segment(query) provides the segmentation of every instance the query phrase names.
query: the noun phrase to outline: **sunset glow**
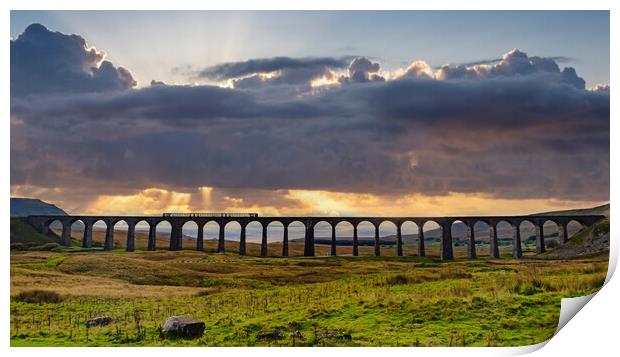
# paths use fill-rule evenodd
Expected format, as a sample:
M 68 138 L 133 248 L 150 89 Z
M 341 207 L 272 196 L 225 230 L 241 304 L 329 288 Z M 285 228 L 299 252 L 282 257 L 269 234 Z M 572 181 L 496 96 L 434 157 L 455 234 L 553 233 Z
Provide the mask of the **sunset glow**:
M 254 212 L 267 216 L 291 215 L 332 216 L 372 216 L 381 211 L 380 216 L 448 216 L 471 215 L 518 215 L 539 212 L 597 206 L 607 202 L 601 201 L 581 201 L 530 199 L 522 200 L 498 199 L 482 194 L 471 194 L 453 193 L 443 196 L 426 196 L 417 194 L 402 196 L 383 196 L 366 194 L 305 190 L 288 190 L 277 193 L 283 197 L 281 205 L 270 205 L 255 201 L 250 197 L 239 197 L 223 196 L 216 202 L 212 202 L 211 196 L 213 188 L 204 187 L 192 193 L 184 193 L 155 188 L 146 189 L 130 195 L 98 195 L 91 201 L 85 201 L 67 210 L 70 214 L 145 215 L 158 215 L 164 212 Z M 66 192 L 59 189 L 50 190 L 16 187 L 11 196 L 40 197 L 44 200 L 58 202 Z

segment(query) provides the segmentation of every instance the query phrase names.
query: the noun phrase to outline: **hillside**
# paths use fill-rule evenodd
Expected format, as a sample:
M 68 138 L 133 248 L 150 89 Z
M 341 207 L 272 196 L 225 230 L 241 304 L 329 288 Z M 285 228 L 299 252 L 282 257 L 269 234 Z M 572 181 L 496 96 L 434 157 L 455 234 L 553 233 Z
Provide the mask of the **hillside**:
M 58 241 L 48 236 L 43 235 L 38 232 L 29 224 L 20 218 L 11 218 L 10 223 L 10 243 L 24 243 L 39 244 L 54 243 Z
M 579 258 L 587 257 L 609 252 L 610 242 L 610 221 L 606 219 L 600 221 L 589 227 L 580 231 L 565 244 L 551 251 L 537 255 L 536 258 L 562 259 Z
M 610 205 L 608 202 L 607 204 L 590 208 L 582 209 L 565 210 L 557 211 L 545 212 L 541 213 L 533 214 L 534 216 L 539 215 L 605 215 L 609 220 L 610 216 Z
M 30 215 L 67 215 L 67 213 L 53 204 L 42 201 L 38 199 L 28 198 L 20 198 L 10 197 L 10 217 L 26 217 Z

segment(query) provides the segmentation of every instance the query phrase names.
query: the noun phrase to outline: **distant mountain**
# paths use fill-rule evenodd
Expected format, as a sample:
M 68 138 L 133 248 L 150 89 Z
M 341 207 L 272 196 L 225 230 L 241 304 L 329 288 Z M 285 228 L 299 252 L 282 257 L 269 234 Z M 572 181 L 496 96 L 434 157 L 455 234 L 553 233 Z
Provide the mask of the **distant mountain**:
M 38 199 L 26 198 L 16 198 L 10 197 L 10 217 L 25 217 L 31 215 L 67 215 L 67 213 L 53 204 L 47 203 Z

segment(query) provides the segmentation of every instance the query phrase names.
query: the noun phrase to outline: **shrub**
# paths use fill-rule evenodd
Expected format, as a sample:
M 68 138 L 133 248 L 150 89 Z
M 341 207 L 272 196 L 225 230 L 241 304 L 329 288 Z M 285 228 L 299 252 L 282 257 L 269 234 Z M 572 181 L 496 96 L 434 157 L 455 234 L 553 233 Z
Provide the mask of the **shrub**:
M 13 297 L 14 300 L 29 303 L 40 303 L 38 304 L 47 303 L 60 303 L 63 299 L 61 295 L 53 291 L 35 289 L 22 292 Z
M 477 308 L 489 306 L 487 305 L 490 303 L 485 297 L 481 296 L 474 296 L 471 302 L 473 306 Z
M 540 288 L 532 285 L 527 285 L 523 287 L 521 287 L 520 293 L 524 295 L 535 295 L 533 294 L 541 293 L 542 291 Z
M 406 276 L 402 275 L 398 275 L 392 276 L 386 279 L 386 284 L 389 285 L 403 285 L 408 284 L 410 283 L 410 279 Z
M 388 277 L 384 280 L 379 280 L 374 283 L 374 285 L 379 286 L 392 286 L 397 285 L 416 284 L 439 280 L 439 276 L 428 275 L 424 275 L 408 276 L 402 274 L 393 275 Z
M 593 230 L 592 232 L 594 236 L 605 234 L 610 232 L 610 224 L 609 219 L 605 219 L 598 222 L 593 226 Z
M 197 292 L 196 292 L 195 296 L 199 297 L 208 296 L 210 295 L 210 291 L 206 290 L 201 290 Z

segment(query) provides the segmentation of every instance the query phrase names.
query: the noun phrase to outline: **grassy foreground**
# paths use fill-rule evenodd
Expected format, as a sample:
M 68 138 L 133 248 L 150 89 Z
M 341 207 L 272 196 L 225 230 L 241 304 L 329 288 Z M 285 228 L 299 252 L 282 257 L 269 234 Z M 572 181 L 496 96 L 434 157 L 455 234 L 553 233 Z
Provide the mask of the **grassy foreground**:
M 561 298 L 589 294 L 602 287 L 607 272 L 607 255 L 580 260 L 550 261 L 511 259 L 443 262 L 431 258 L 401 257 L 242 258 L 233 253 L 217 254 L 189 251 L 169 252 L 165 251 L 124 253 L 121 249 L 110 252 L 11 252 L 11 346 L 253 346 L 258 345 L 285 346 L 512 346 L 538 343 L 550 338 L 557 326 Z M 184 314 L 206 322 L 205 336 L 196 340 L 165 340 L 160 337 L 159 328 L 167 317 Z M 114 320 L 109 326 L 86 329 L 85 319 L 108 315 Z M 32 293 L 33 288 L 43 290 L 57 297 L 50 299 Z

